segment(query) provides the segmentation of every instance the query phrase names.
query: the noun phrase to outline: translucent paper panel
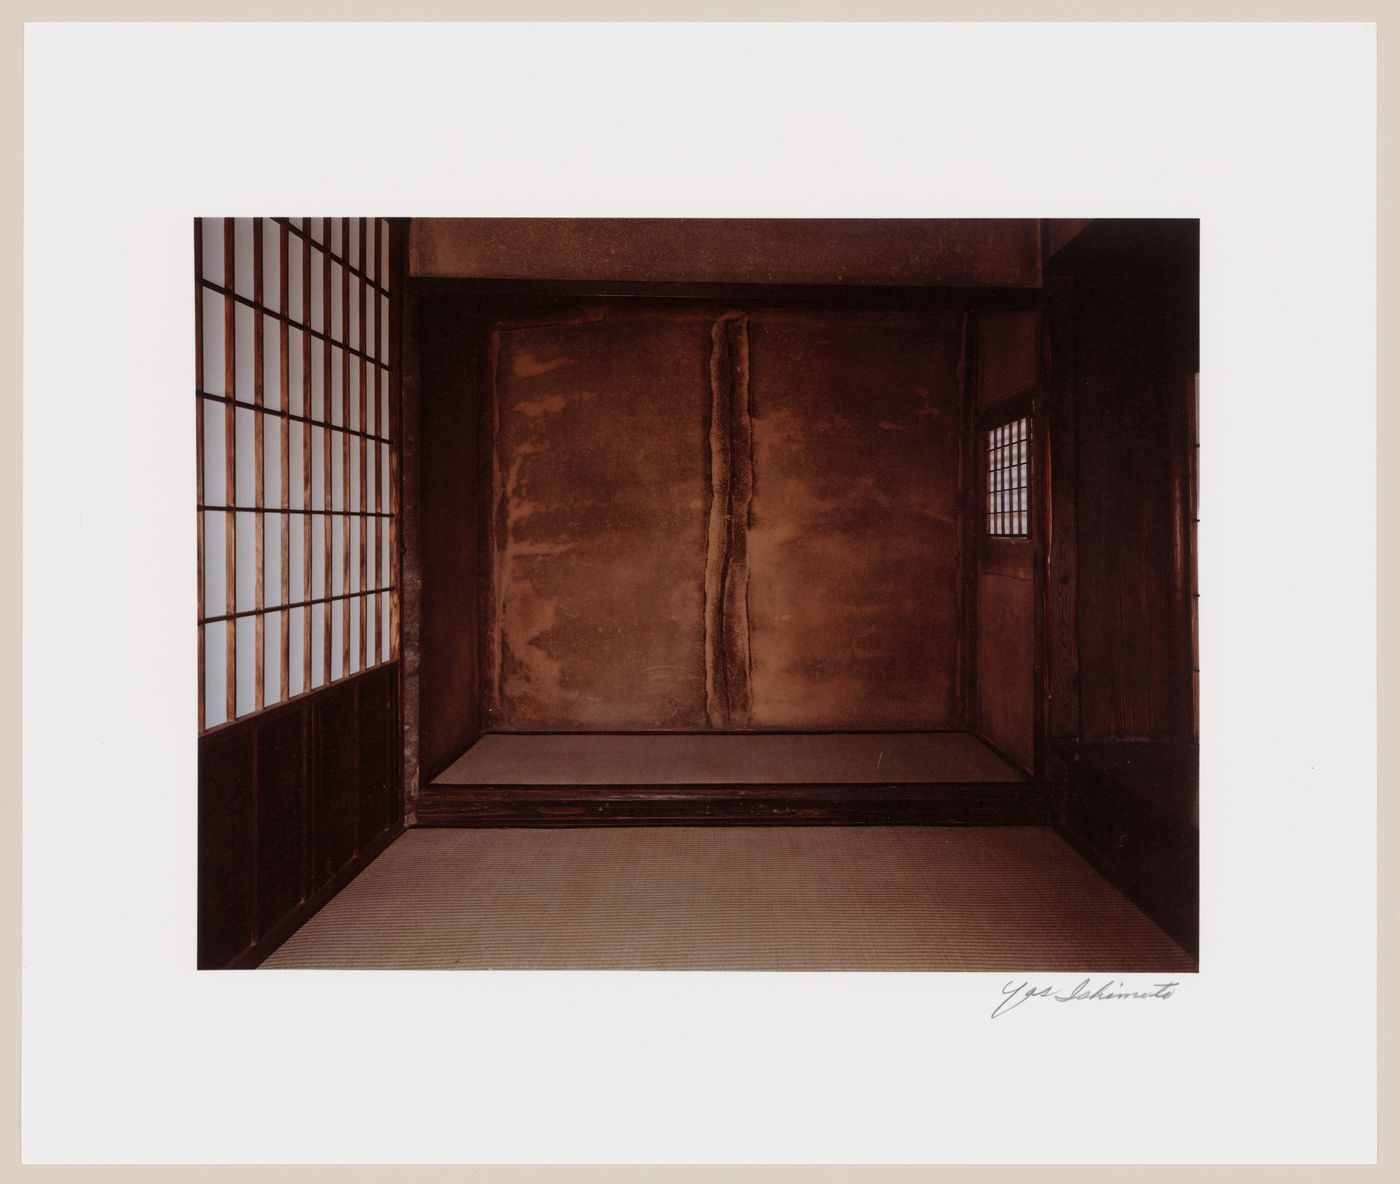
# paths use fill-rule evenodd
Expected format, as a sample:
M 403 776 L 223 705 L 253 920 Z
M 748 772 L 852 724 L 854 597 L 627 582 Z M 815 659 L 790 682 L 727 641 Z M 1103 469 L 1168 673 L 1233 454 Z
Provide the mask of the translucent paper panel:
M 345 509 L 345 475 L 344 448 L 345 434 L 339 431 L 331 431 L 329 443 L 331 456 L 331 474 L 332 478 L 331 501 L 331 508 L 338 511 Z
M 339 679 L 345 675 L 342 640 L 345 624 L 345 600 L 336 600 L 331 603 L 332 641 L 330 652 L 330 676 L 332 680 Z
M 254 501 L 255 467 L 254 436 L 254 418 L 256 413 L 243 407 L 234 410 L 235 422 L 236 458 L 235 467 L 236 481 L 235 495 L 238 506 L 252 506 Z
M 206 512 L 202 515 L 204 535 L 204 596 L 203 615 L 207 617 L 223 615 L 227 610 L 226 601 L 226 515 L 222 512 Z
M 280 514 L 266 514 L 264 525 L 264 605 L 270 607 L 283 603 L 281 590 L 282 572 L 281 558 L 282 536 L 285 526 L 284 517 Z
M 218 396 L 226 395 L 225 382 L 225 298 L 207 288 L 203 290 L 201 301 L 203 313 L 202 338 L 203 365 L 202 388 L 204 392 Z
M 203 448 L 204 497 L 205 504 L 224 504 L 226 483 L 225 458 L 226 405 L 220 402 L 205 399 L 203 406 L 202 418 Z
M 330 422 L 337 425 L 345 425 L 345 393 L 344 356 L 343 349 L 338 346 L 331 346 L 330 387 Z
M 254 295 L 254 219 L 238 218 L 234 220 L 234 282 L 235 292 L 251 300 Z
M 279 410 L 283 407 L 281 384 L 281 354 L 280 327 L 276 318 L 264 315 L 263 320 L 264 344 L 263 370 L 264 406 Z
M 206 662 L 207 726 L 224 722 L 227 687 L 235 685 L 237 716 L 300 694 L 389 658 L 389 596 L 375 592 L 391 578 L 389 505 L 390 499 L 389 447 L 372 438 L 388 433 L 387 301 L 373 283 L 386 277 L 387 223 L 358 219 L 290 219 L 308 238 L 268 218 L 200 220 L 197 230 L 204 281 L 233 288 L 237 298 L 201 287 L 198 308 L 203 346 L 197 378 L 204 424 L 199 442 L 204 504 L 237 506 L 236 512 L 204 511 L 197 519 L 204 554 L 202 618 L 238 613 L 237 619 L 201 626 Z
M 255 317 L 252 309 L 245 305 L 235 304 L 234 312 L 235 328 L 235 395 L 240 401 L 252 402 L 254 398 L 255 379 L 254 360 L 254 341 Z
M 305 549 L 307 516 L 300 514 L 292 514 L 288 516 L 289 554 L 289 602 L 295 604 L 308 599 L 305 578 Z
M 264 619 L 264 702 L 269 705 L 276 703 L 283 698 L 280 678 L 281 642 L 284 615 L 280 612 L 268 612 Z
M 256 568 L 256 514 L 249 512 L 241 512 L 236 515 L 237 520 L 235 584 L 236 588 L 236 609 L 240 612 L 252 611 L 256 606 L 257 573 Z
M 344 523 L 344 517 L 337 515 L 332 519 L 331 540 L 331 596 L 340 596 L 346 591 L 345 582 L 345 568 L 346 546 Z
M 359 359 L 353 355 L 348 355 L 347 360 L 348 371 L 347 422 L 350 427 L 357 430 L 361 429 L 360 402 L 360 386 L 361 368 Z
M 349 325 L 348 344 L 353 349 L 361 348 L 360 326 L 362 295 L 361 281 L 358 277 L 352 274 L 350 278 L 349 289 Z
M 319 332 L 325 332 L 324 256 L 320 250 L 311 249 L 310 264 L 310 328 Z
M 387 221 L 380 220 L 381 248 L 378 276 L 380 285 L 386 290 L 391 290 L 390 275 L 389 227 Z
M 222 620 L 203 626 L 205 682 L 204 692 L 205 702 L 204 727 L 211 727 L 226 722 L 226 624 Z
M 236 711 L 240 717 L 255 710 L 255 681 L 257 649 L 256 625 L 254 617 L 241 617 L 236 620 L 237 640 L 237 666 Z
M 327 620 L 326 605 L 318 602 L 311 607 L 311 614 L 312 688 L 323 686 L 326 680 L 326 659 L 325 626 Z
M 263 302 L 265 307 L 275 312 L 281 311 L 280 285 L 281 279 L 280 244 L 280 227 L 270 219 L 262 219 L 260 223 L 263 255 Z
M 339 262 L 331 262 L 331 318 L 329 335 L 333 341 L 343 342 L 345 338 L 344 326 L 346 313 L 343 287 L 346 273 Z
M 289 638 L 288 642 L 290 654 L 288 696 L 292 697 L 303 693 L 305 689 L 303 662 L 304 646 L 306 642 L 305 633 L 306 609 L 298 608 L 290 611 L 286 616 Z
M 987 491 L 988 532 L 995 536 L 1026 537 L 1029 531 L 1029 420 L 1024 417 L 988 432 Z
M 289 500 L 290 507 L 294 509 L 305 509 L 304 482 L 307 470 L 303 438 L 304 428 L 301 422 L 293 420 L 288 422 Z
M 327 434 L 325 429 L 313 426 L 310 430 L 311 438 L 311 509 L 318 510 L 325 509 L 325 460 L 327 444 Z
M 201 226 L 202 278 L 221 286 L 224 284 L 223 234 L 224 218 L 202 218 Z
M 278 416 L 263 414 L 263 436 L 264 506 L 280 507 L 282 496 L 281 473 L 281 444 L 285 421 Z
M 325 577 L 327 548 L 326 527 L 327 517 L 321 513 L 310 516 L 312 543 L 312 551 L 310 575 L 311 591 L 310 598 L 316 600 L 324 598 L 326 594 L 325 587 Z
M 320 338 L 311 337 L 309 345 L 309 363 L 311 371 L 311 401 L 309 418 L 323 422 L 326 417 L 325 378 L 325 344 Z
M 304 357 L 304 336 L 302 330 L 291 328 L 288 332 L 288 408 L 292 415 L 304 415 L 303 377 Z
M 288 234 L 288 314 L 294 320 L 304 324 L 306 315 L 304 302 L 305 294 L 303 271 L 304 248 L 300 235 Z

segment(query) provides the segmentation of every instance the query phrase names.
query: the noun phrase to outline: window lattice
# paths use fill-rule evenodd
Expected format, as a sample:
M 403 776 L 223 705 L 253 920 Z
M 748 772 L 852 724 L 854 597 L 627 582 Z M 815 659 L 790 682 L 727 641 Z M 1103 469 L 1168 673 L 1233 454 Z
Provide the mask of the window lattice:
M 197 500 L 198 521 L 200 726 L 214 727 L 396 658 L 398 605 L 396 409 L 390 394 L 390 227 L 384 220 L 337 218 L 204 218 L 195 221 Z
M 1030 429 L 1028 418 L 1022 417 L 988 431 L 987 439 L 987 530 L 992 537 L 1027 537 L 1030 525 L 1029 484 Z

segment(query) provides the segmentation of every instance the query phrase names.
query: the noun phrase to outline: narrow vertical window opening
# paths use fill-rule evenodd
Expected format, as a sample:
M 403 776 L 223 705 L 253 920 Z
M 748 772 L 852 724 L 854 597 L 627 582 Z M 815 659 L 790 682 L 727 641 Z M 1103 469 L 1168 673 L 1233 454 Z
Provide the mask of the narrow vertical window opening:
M 1028 537 L 1030 530 L 1029 472 L 1030 456 L 1030 420 L 1026 417 L 1020 417 L 992 429 L 987 433 L 986 494 L 986 513 L 987 533 L 994 537 Z

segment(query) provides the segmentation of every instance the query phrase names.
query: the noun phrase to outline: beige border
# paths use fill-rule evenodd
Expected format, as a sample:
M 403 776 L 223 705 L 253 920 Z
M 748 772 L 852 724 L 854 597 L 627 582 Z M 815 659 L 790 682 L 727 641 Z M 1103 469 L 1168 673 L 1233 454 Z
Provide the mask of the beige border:
M 278 1181 L 426 1179 L 536 1181 L 664 1180 L 669 1181 L 874 1180 L 889 1184 L 918 1180 L 1157 1181 L 1188 1175 L 1315 1181 L 1336 1177 L 1392 1178 L 1400 1159 L 1394 1132 L 1384 1118 L 1395 1113 L 1397 1034 L 1400 1028 L 1393 1008 L 1379 1007 L 1380 1098 L 1379 1165 L 1373 1168 L 997 1167 L 637 1167 L 22 1167 L 18 1165 L 20 756 L 20 659 L 21 317 L 22 276 L 13 264 L 3 285 L 4 325 L 0 356 L 12 359 L 0 406 L 0 542 L 11 559 L 0 578 L 0 612 L 9 623 L 0 642 L 0 662 L 6 673 L 0 693 L 0 751 L 10 792 L 0 818 L 9 889 L 1 923 L 10 961 L 3 988 L 10 1016 L 0 1047 L 7 1070 L 0 1091 L 6 1117 L 0 1142 L 0 1174 L 10 1179 L 155 1181 L 199 1179 Z M 202 7 L 204 19 L 245 20 L 627 20 L 1165 20 L 1376 21 L 1378 28 L 1380 130 L 1380 211 L 1396 201 L 1395 151 L 1385 138 L 1396 117 L 1396 22 L 1385 4 L 1279 0 L 1184 0 L 1150 9 L 1134 0 L 988 0 L 983 4 L 905 0 L 713 0 L 705 5 L 668 0 L 597 0 L 583 5 L 562 0 L 405 0 L 389 8 L 362 0 L 246 0 Z M 24 20 L 187 20 L 191 6 L 170 0 L 118 3 L 79 0 L 39 3 L 19 4 L 5 23 L 5 76 L 11 79 L 4 131 L 6 157 L 13 162 L 0 184 L 5 212 L 12 221 L 10 260 L 22 260 L 22 27 Z M 1392 741 L 1380 750 L 1380 805 L 1381 984 L 1400 978 L 1396 953 L 1397 809 L 1384 792 L 1396 786 L 1396 746 Z M 1394 604 L 1399 574 L 1394 546 L 1400 487 L 1394 467 L 1379 465 L 1379 605 Z M 1379 334 L 1379 456 L 1394 456 L 1400 449 L 1400 418 L 1392 401 L 1400 352 L 1393 335 Z M 1380 614 L 1379 735 L 1388 737 L 1399 724 L 1395 662 L 1397 631 L 1393 614 Z M 1400 236 L 1395 216 L 1380 221 L 1379 326 L 1400 323 L 1400 302 L 1395 285 Z

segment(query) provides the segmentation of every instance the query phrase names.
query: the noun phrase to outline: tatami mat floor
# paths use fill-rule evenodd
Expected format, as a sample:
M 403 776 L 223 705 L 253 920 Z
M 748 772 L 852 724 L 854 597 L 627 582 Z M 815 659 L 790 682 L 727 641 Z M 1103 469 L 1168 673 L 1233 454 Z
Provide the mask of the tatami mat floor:
M 1190 972 L 1196 962 L 1084 861 L 1051 829 L 1042 827 L 627 827 L 586 829 L 420 829 L 408 831 L 264 963 L 267 968 L 801 970 Z
M 624 785 L 647 784 L 884 784 L 944 782 L 1021 783 L 1026 778 L 977 737 L 963 732 L 916 733 L 764 734 L 630 734 L 586 733 L 566 734 L 486 733 L 433 782 L 437 785 Z

